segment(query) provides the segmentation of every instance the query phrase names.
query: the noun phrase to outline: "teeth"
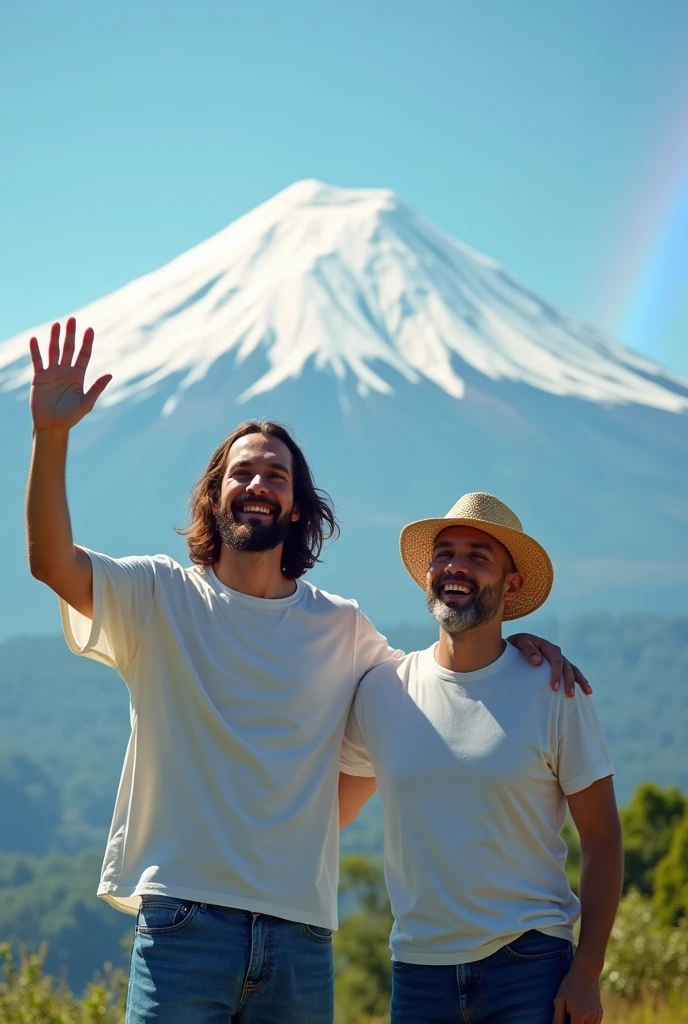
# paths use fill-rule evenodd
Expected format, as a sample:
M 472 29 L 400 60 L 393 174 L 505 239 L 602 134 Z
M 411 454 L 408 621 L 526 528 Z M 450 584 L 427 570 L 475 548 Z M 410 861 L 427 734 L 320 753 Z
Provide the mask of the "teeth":
M 245 512 L 255 512 L 267 514 L 271 513 L 271 509 L 265 506 L 249 505 L 244 505 L 241 510 Z
M 445 592 L 457 592 L 467 594 L 471 592 L 470 588 L 464 585 L 458 584 L 445 584 L 443 588 Z

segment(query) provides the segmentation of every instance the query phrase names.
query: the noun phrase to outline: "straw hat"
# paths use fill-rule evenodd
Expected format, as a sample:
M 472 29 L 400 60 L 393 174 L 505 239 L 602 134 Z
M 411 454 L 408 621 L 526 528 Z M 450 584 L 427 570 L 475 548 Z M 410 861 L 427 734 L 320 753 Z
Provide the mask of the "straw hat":
M 431 562 L 435 540 L 439 533 L 450 526 L 459 525 L 471 526 L 494 537 L 507 548 L 519 573 L 523 576 L 523 586 L 517 597 L 505 606 L 504 619 L 515 619 L 531 613 L 543 604 L 551 591 L 554 575 L 550 558 L 540 544 L 524 532 L 521 522 L 512 510 L 497 498 L 487 493 L 470 493 L 461 497 L 444 518 L 427 519 L 411 523 L 403 529 L 400 538 L 400 551 L 403 562 L 412 577 L 425 592 L 427 585 L 427 573 Z

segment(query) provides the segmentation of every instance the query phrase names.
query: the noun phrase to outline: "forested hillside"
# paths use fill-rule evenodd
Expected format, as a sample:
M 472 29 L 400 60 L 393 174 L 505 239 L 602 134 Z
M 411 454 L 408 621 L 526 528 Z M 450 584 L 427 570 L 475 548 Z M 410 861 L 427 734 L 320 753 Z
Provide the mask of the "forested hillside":
M 127 689 L 114 672 L 70 653 L 60 637 L 15 639 L 0 645 L 0 819 L 0 849 L 42 854 L 50 850 L 74 851 L 102 842 L 109 822 L 129 729 Z M 617 771 L 616 783 L 620 801 L 627 802 L 636 784 L 648 780 L 688 788 L 688 617 L 613 617 L 599 613 L 565 622 L 544 619 L 538 625 L 543 634 L 559 642 L 566 653 L 583 668 L 595 688 L 594 698 L 608 738 Z M 407 650 L 430 644 L 436 636 L 431 620 L 426 626 L 397 626 L 387 630 L 391 643 Z M 356 849 L 370 846 L 370 827 L 380 833 L 374 804 L 345 841 Z
M 41 939 L 49 940 L 48 968 L 53 971 L 68 968 L 72 983 L 79 989 L 107 957 L 121 963 L 120 940 L 131 931 L 132 921 L 95 899 L 98 871 L 129 729 L 127 690 L 115 673 L 69 653 L 61 637 L 16 639 L 0 646 L 0 939 L 37 945 Z M 637 785 L 650 780 L 688 793 L 688 617 L 619 617 L 592 615 L 567 622 L 541 620 L 536 627 L 560 646 L 589 676 L 617 769 L 617 790 L 621 804 L 627 804 Z M 380 809 L 375 798 L 341 837 L 344 853 L 379 854 L 382 844 Z M 432 643 L 435 634 L 431 621 L 425 626 L 401 626 L 387 630 L 392 643 L 407 650 Z M 657 825 L 635 842 L 642 852 L 655 834 L 664 843 Z

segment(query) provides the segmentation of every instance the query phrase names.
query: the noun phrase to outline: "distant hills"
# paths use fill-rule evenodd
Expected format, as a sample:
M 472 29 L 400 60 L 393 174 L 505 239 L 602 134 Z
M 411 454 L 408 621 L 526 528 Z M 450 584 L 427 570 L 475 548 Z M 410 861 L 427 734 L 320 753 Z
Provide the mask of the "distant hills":
M 42 938 L 50 943 L 48 970 L 58 972 L 65 969 L 78 992 L 106 958 L 126 967 L 126 954 L 119 941 L 129 942 L 133 922 L 95 898 L 96 886 L 128 732 L 127 688 L 113 671 L 70 654 L 60 636 L 10 640 L 0 645 L 0 939 L 36 946 Z M 616 785 L 620 803 L 626 804 L 636 784 L 649 780 L 688 791 L 688 617 L 650 616 L 607 616 L 600 613 L 562 622 L 542 618 L 536 625 L 541 634 L 557 642 L 585 670 L 595 689 L 594 699 L 605 728 L 617 770 Z M 342 836 L 343 852 L 380 853 L 382 842 L 380 805 L 375 797 Z M 436 638 L 430 619 L 425 626 L 398 626 L 387 631 L 392 643 L 408 650 L 429 645 Z
M 40 854 L 52 848 L 70 852 L 105 841 L 129 730 L 127 689 L 116 673 L 86 659 L 73 656 L 59 637 L 14 639 L 0 644 L 0 814 L 4 825 L 0 838 L 0 848 Z M 543 618 L 538 624 L 542 634 L 560 643 L 565 652 L 584 669 L 595 689 L 594 699 L 608 738 L 617 771 L 616 785 L 621 803 L 627 801 L 635 785 L 646 780 L 688 788 L 688 617 L 630 616 L 613 617 L 601 614 L 582 617 L 561 623 Z M 380 847 L 380 817 L 374 806 L 344 835 L 347 848 Z M 407 650 L 429 645 L 436 638 L 430 619 L 426 627 L 398 626 L 387 631 L 393 644 Z M 49 819 L 40 830 L 34 820 L 43 806 Z M 16 758 L 3 774 L 1 763 Z M 35 837 L 16 842 L 17 835 Z

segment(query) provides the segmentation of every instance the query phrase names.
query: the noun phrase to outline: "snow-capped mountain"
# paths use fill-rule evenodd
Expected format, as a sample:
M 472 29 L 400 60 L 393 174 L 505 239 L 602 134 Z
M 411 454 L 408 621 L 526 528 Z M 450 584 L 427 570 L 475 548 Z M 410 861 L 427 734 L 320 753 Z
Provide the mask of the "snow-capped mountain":
M 183 518 L 183 499 L 212 449 L 238 420 L 257 415 L 288 420 L 305 443 L 322 485 L 331 490 L 347 522 L 316 581 L 359 597 L 380 622 L 422 617 L 422 598 L 405 581 L 396 556 L 396 531 L 408 517 L 442 514 L 463 490 L 490 488 L 512 502 L 524 520 L 561 558 L 559 603 L 614 606 L 632 578 L 639 527 L 655 525 L 663 537 L 640 561 L 645 582 L 630 603 L 656 605 L 688 579 L 688 545 L 681 546 L 688 520 L 685 458 L 688 454 L 688 385 L 594 329 L 564 316 L 490 259 L 462 245 L 400 203 L 390 190 L 349 190 L 307 180 L 295 184 L 170 263 L 76 312 L 79 328 L 92 325 L 97 333 L 92 375 L 110 371 L 115 377 L 93 415 L 74 432 L 71 486 L 79 540 L 118 553 L 155 547 L 183 556 L 168 527 Z M 25 611 L 17 610 L 14 582 L 3 584 L 11 631 L 32 628 L 35 585 L 25 578 L 15 497 L 26 467 L 29 428 L 24 405 L 30 379 L 27 341 L 31 333 L 47 338 L 47 323 L 0 344 L 0 421 L 10 454 L 13 516 L 2 522 Z

